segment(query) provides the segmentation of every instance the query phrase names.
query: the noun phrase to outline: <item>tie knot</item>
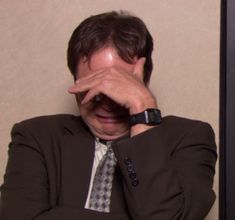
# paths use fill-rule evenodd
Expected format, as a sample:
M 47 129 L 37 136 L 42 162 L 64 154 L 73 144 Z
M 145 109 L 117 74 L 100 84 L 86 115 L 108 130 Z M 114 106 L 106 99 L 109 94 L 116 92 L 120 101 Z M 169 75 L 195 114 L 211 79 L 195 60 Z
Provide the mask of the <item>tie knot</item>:
M 108 146 L 106 147 L 110 147 L 112 143 L 112 141 L 108 140 L 100 139 L 102 138 L 97 138 L 97 141 L 102 144 Z

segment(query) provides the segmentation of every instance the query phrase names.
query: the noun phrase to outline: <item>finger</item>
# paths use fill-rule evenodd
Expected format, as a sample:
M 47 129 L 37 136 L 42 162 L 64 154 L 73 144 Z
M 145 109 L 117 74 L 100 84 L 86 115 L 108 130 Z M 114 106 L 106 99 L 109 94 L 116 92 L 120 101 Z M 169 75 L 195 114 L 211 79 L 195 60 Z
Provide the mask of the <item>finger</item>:
M 140 57 L 142 58 L 138 59 L 135 65 L 133 73 L 135 75 L 140 79 L 143 80 L 144 76 L 144 66 L 146 59 L 145 57 Z
M 73 85 L 69 87 L 67 91 L 72 94 L 77 93 L 77 86 L 75 85 Z
M 72 94 L 74 94 L 78 93 L 83 92 L 82 88 L 77 84 L 79 83 L 77 83 L 73 85 L 68 88 L 68 92 Z
M 75 82 L 76 83 L 78 83 L 82 81 L 90 79 L 95 78 L 98 76 L 103 75 L 106 71 L 107 73 L 107 68 L 103 68 L 101 69 L 100 69 L 96 71 L 92 71 L 84 73 L 83 72 L 83 77 L 78 78 Z
M 104 73 L 102 74 L 98 74 L 92 77 L 84 77 L 80 79 L 75 81 L 75 84 L 71 86 L 68 88 L 68 92 L 73 94 L 86 91 L 92 89 L 92 88 L 97 86 L 103 81 L 104 77 Z
M 94 88 L 94 89 L 88 91 L 84 97 L 81 102 L 81 104 L 85 104 L 92 100 L 94 98 L 100 95 L 100 92 L 98 88 Z

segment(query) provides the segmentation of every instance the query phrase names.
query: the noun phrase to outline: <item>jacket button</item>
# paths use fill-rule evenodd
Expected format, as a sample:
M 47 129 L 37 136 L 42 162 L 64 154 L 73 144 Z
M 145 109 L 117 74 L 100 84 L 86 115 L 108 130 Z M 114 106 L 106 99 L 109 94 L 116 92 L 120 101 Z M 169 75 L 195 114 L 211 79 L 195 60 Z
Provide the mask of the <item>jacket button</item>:
M 136 179 L 131 182 L 133 184 L 131 185 L 135 187 L 138 186 L 139 182 L 139 181 L 140 180 Z
M 135 172 L 131 172 L 129 175 L 130 179 L 135 180 L 137 176 L 137 174 Z
M 134 169 L 133 171 L 133 167 L 132 164 L 128 164 L 127 167 L 128 174 L 129 173 L 133 173 Z
M 128 157 L 126 156 L 124 159 L 124 163 L 127 165 L 131 164 L 132 162 L 132 160 Z

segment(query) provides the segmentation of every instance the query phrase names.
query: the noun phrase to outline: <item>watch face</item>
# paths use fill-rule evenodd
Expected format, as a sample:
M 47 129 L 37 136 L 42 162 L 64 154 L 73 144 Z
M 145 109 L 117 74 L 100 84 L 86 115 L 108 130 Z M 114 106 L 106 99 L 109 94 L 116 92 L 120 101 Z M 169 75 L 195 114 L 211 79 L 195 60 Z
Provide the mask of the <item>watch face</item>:
M 159 110 L 155 109 L 147 109 L 148 113 L 148 124 L 151 125 L 156 125 L 161 123 L 161 114 Z
M 157 114 L 153 111 L 149 111 L 149 115 L 148 113 L 149 118 L 149 122 L 152 122 L 156 120 L 156 116 L 154 115 Z

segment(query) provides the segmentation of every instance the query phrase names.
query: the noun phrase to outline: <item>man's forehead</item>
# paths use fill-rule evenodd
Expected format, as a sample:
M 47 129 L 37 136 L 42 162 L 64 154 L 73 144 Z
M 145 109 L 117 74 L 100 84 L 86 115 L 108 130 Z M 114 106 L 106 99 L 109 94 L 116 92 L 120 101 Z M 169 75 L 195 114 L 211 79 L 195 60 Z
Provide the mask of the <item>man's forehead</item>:
M 118 54 L 115 48 L 111 47 L 106 47 L 101 49 L 100 49 L 92 54 L 90 58 L 88 59 L 85 58 L 81 60 L 79 64 L 78 65 L 78 71 L 80 76 L 86 73 L 86 74 L 90 71 L 96 71 L 107 68 L 114 67 L 114 66 L 118 67 L 118 66 L 123 68 L 126 69 L 128 70 L 126 71 L 131 71 L 134 65 L 135 64 L 132 64 L 128 63 L 121 58 Z
M 89 66 L 92 68 L 96 68 L 95 67 L 100 65 L 111 66 L 117 61 L 123 61 L 119 56 L 117 53 L 116 49 L 112 47 L 105 47 L 93 53 L 90 58 L 88 62 L 89 62 Z

